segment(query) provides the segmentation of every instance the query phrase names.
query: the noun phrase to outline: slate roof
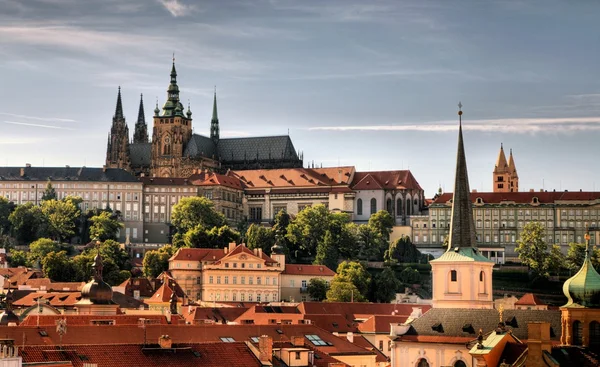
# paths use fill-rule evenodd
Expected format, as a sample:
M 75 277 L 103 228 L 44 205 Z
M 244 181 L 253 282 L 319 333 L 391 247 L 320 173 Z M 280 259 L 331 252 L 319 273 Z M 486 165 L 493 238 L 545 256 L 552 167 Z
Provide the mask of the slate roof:
M 390 171 L 380 171 L 356 172 L 352 184 L 352 190 L 358 190 L 397 189 L 407 189 L 422 190 L 420 185 L 409 170 L 392 170 Z
M 478 198 L 482 198 L 483 204 L 531 204 L 536 196 L 540 204 L 553 204 L 562 201 L 589 201 L 600 200 L 600 192 L 586 192 L 578 191 L 568 192 L 564 192 L 511 192 L 507 193 L 481 192 L 470 192 L 470 199 L 474 204 Z M 450 200 L 453 198 L 453 193 L 444 193 L 433 201 L 432 205 L 448 205 Z
M 64 167 L 0 167 L 0 181 L 45 181 L 49 179 L 53 181 L 90 181 L 113 182 L 137 182 L 135 176 L 123 169 L 114 168 L 72 167 L 66 166 Z M 20 174 L 23 169 L 23 175 Z
M 193 134 L 186 146 L 184 152 L 184 157 L 197 157 L 201 156 L 210 158 L 216 155 L 217 150 L 213 141 L 208 137 L 196 134 Z
M 494 330 L 498 326 L 499 318 L 499 312 L 494 309 L 471 309 L 431 308 L 428 312 L 413 321 L 409 330 L 405 335 L 412 336 L 435 336 L 440 337 L 438 342 L 444 342 L 444 338 L 460 338 L 467 338 L 476 339 L 478 331 L 482 329 L 484 333 Z M 559 341 L 561 331 L 561 313 L 557 310 L 503 310 L 503 318 L 516 337 L 522 340 L 526 340 L 528 335 L 527 326 L 528 322 L 540 321 L 551 322 L 551 340 Z
M 143 167 L 150 166 L 151 162 L 151 143 L 130 143 L 129 146 L 130 162 L 132 167 Z
M 218 152 L 223 163 L 248 160 L 251 161 L 257 159 L 261 161 L 274 160 L 297 160 L 299 159 L 290 137 L 286 135 L 284 136 L 275 136 L 235 138 L 220 139 L 218 143 Z

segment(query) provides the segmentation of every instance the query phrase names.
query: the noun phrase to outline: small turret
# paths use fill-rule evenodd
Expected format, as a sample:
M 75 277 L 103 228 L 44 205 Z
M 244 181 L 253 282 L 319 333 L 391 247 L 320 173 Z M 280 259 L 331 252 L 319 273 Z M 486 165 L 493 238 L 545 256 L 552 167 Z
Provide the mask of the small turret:
M 584 261 L 579 271 L 572 277 L 565 281 L 563 288 L 563 292 L 569 301 L 562 307 L 567 308 L 600 308 L 600 275 L 595 269 L 591 261 L 589 241 L 590 236 L 588 231 L 585 236 L 586 244 L 586 251 Z
M 137 121 L 135 125 L 134 138 L 134 143 L 148 143 L 148 136 L 147 125 L 145 119 L 143 100 L 143 94 L 141 94 Z
M 216 86 L 215 88 L 213 106 L 213 110 L 211 122 L 210 137 L 212 141 L 216 144 L 219 140 L 220 136 L 219 120 L 218 118 L 217 107 Z

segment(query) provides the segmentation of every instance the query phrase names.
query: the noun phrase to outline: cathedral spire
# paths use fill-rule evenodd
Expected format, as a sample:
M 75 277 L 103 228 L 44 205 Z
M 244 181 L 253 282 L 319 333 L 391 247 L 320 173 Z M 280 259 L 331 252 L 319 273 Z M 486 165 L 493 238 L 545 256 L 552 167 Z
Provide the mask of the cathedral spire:
M 469 185 L 466 159 L 463 142 L 462 125 L 462 104 L 459 102 L 459 130 L 455 181 L 452 206 L 450 231 L 449 236 L 448 249 L 459 248 L 476 248 L 476 240 L 471 199 Z
M 501 146 L 499 154 L 497 160 L 494 172 L 504 172 L 507 168 L 508 166 L 505 154 L 503 149 L 503 145 L 501 142 Z
M 219 139 L 219 123 L 217 109 L 217 107 L 216 86 L 215 85 L 214 97 L 213 106 L 213 110 L 211 122 L 210 138 L 214 141 L 213 142 L 217 143 Z
M 115 114 L 113 120 L 113 122 L 116 122 L 118 120 L 124 119 L 122 103 L 121 94 L 121 88 L 119 85 L 118 89 L 118 93 L 116 107 Z
M 516 168 L 512 152 L 512 149 L 510 149 L 510 152 L 508 164 L 508 168 L 511 173 L 516 173 Z
M 135 125 L 134 138 L 133 136 L 134 143 L 148 143 L 148 136 L 147 125 L 145 119 L 144 107 L 143 102 L 143 94 L 141 94 L 140 103 L 137 121 Z

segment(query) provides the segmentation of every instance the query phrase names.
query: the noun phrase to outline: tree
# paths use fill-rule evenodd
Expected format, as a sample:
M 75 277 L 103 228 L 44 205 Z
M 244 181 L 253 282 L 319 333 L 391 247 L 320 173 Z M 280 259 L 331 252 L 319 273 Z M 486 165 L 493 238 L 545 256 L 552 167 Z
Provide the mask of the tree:
M 311 278 L 307 286 L 307 290 L 310 297 L 313 301 L 323 301 L 327 296 L 327 291 L 329 288 L 328 283 L 324 280 L 320 278 Z
M 386 248 L 388 247 L 387 242 L 376 229 L 368 225 L 358 225 L 356 236 L 357 243 L 356 244 L 358 251 L 357 257 L 362 260 L 383 260 L 383 256 Z
M 230 242 L 236 242 L 239 238 L 239 234 L 226 225 L 218 227 L 213 227 L 209 229 L 200 224 L 195 227 L 187 231 L 182 237 L 183 242 L 187 247 L 196 248 L 219 248 L 227 246 Z M 177 234 L 173 239 L 174 244 L 179 242 Z
M 72 259 L 72 265 L 75 275 L 75 279 L 86 282 L 90 281 L 93 275 L 92 266 L 94 263 L 97 252 L 90 251 L 76 256 Z M 122 271 L 111 258 L 102 256 L 103 268 L 103 280 L 107 283 L 112 286 L 118 285 L 131 276 L 130 271 Z
M 117 239 L 117 233 L 123 225 L 118 221 L 117 221 L 115 216 L 111 213 L 106 211 L 101 211 L 98 215 L 92 216 L 89 220 L 91 223 L 89 230 L 89 234 L 91 238 L 96 238 L 102 241 L 113 240 Z
M 338 265 L 338 261 L 339 255 L 338 251 L 335 245 L 334 235 L 329 231 L 327 231 L 323 240 L 323 241 L 318 244 L 315 259 L 313 263 L 317 265 L 324 265 L 331 269 L 335 269 Z
M 12 225 L 14 233 L 18 242 L 23 244 L 27 244 L 41 237 L 46 236 L 46 232 L 47 224 L 46 219 L 39 206 L 34 206 L 31 202 L 17 206 L 15 209 L 9 216 L 9 220 Z
M 384 257 L 386 261 L 392 261 L 400 263 L 419 263 L 426 259 L 427 256 L 424 256 L 411 241 L 408 236 L 403 236 L 397 240 L 389 245 L 389 248 Z
M 200 225 L 205 228 L 210 229 L 214 227 L 220 227 L 226 224 L 225 216 L 215 210 L 213 202 L 205 197 L 189 197 L 187 198 L 183 198 L 173 207 L 172 211 L 171 222 L 178 232 L 183 233 Z
M 0 197 L 0 234 L 9 234 L 11 227 L 11 223 L 9 219 L 10 215 L 15 209 L 15 204 L 8 201 L 5 197 Z
M 400 272 L 399 277 L 400 282 L 406 287 L 412 287 L 413 284 L 420 284 L 421 282 L 421 277 L 419 271 L 411 267 L 406 267 Z
M 585 251 L 586 245 L 582 243 L 570 243 L 566 259 L 568 268 L 575 271 L 579 270 L 581 267 L 585 258 Z M 591 259 L 592 263 L 596 269 L 600 269 L 600 250 L 594 247 L 593 246 L 590 250 Z
M 52 200 L 56 200 L 57 198 L 56 192 L 52 184 L 50 179 L 48 179 L 47 184 L 42 196 L 42 201 Z
M 102 257 L 103 261 L 107 259 L 111 259 L 120 270 L 130 270 L 131 266 L 129 253 L 117 242 L 113 240 L 107 240 L 99 245 L 99 247 L 95 247 L 87 249 L 84 252 L 85 255 L 89 255 L 93 258 L 99 251 Z
M 331 283 L 330 287 L 326 294 L 328 302 L 363 302 L 366 300 L 365 298 L 358 289 L 353 283 L 347 280 L 339 279 L 334 279 Z
M 381 273 L 376 276 L 375 281 L 375 300 L 378 302 L 387 303 L 394 299 L 395 295 L 402 284 L 396 277 L 394 271 L 387 266 Z
M 271 247 L 275 244 L 275 233 L 270 229 L 253 223 L 248 229 L 245 238 L 247 247 L 251 249 L 260 248 L 266 253 L 270 252 Z
M 364 265 L 358 262 L 352 261 L 350 262 L 344 261 L 339 264 L 334 279 L 348 281 L 355 285 L 356 287 L 362 295 L 366 295 L 369 289 L 371 281 L 371 276 L 368 272 Z
M 60 246 L 54 241 L 50 239 L 46 238 L 40 238 L 30 244 L 29 249 L 29 260 L 32 264 L 35 263 L 42 263 L 42 261 L 48 254 L 52 252 L 56 252 L 60 251 Z
M 528 266 L 535 277 L 548 278 L 551 271 L 556 270 L 557 265 L 563 263 L 562 255 L 558 247 L 558 252 L 554 247 L 549 249 L 545 239 L 545 226 L 538 222 L 529 222 L 524 227 L 517 242 L 516 250 L 522 263 Z
M 170 257 L 174 255 L 177 250 L 174 246 L 170 245 L 166 245 L 157 250 L 153 250 L 146 252 L 143 261 L 143 273 L 146 277 L 155 278 L 159 276 L 162 272 L 168 270 L 168 261 Z
M 385 241 L 389 241 L 391 232 L 394 225 L 394 219 L 387 210 L 381 210 L 369 217 L 368 226 L 374 229 Z
M 72 263 L 68 257 L 65 251 L 56 252 L 52 251 L 45 256 L 42 261 L 42 269 L 45 275 L 53 281 L 58 282 L 71 282 L 75 276 L 75 270 Z
M 47 200 L 47 201 L 42 202 L 41 209 L 45 217 L 48 224 L 48 233 L 51 238 L 60 241 L 68 240 L 75 234 L 76 222 L 80 215 L 79 209 L 70 201 Z
M 287 229 L 291 221 L 290 215 L 288 214 L 286 210 L 280 210 L 275 216 L 273 225 L 272 229 L 276 237 L 280 239 L 284 239 L 287 233 Z
M 323 205 L 319 204 L 311 207 L 307 207 L 300 212 L 297 216 L 288 226 L 288 230 L 285 238 L 297 249 L 310 256 L 315 254 L 318 244 L 324 237 L 330 221 L 330 214 L 327 208 Z
M 25 266 L 29 266 L 29 262 L 27 256 L 27 255 L 24 251 L 14 250 L 9 253 L 8 257 L 8 261 L 11 267 Z

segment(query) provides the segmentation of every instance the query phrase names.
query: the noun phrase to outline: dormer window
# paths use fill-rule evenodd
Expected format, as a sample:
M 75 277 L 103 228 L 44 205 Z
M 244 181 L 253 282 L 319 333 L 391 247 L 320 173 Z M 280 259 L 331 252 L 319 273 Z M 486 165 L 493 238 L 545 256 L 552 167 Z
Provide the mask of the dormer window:
M 533 197 L 532 202 L 534 205 L 537 204 L 539 204 L 539 200 L 538 197 Z
M 476 200 L 476 204 L 482 205 L 483 203 L 483 201 L 481 197 L 477 197 Z

